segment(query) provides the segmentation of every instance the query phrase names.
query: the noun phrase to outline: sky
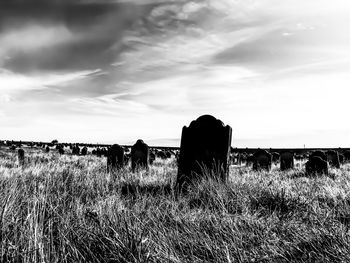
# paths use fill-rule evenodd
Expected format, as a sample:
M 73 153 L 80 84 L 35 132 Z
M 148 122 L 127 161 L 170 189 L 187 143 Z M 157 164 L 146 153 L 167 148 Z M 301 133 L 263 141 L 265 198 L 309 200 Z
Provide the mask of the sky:
M 204 114 L 211 114 L 232 128 L 232 147 L 350 147 L 350 125 L 347 117 L 350 91 L 350 4 L 347 0 L 134 0 L 3 0 L 0 3 L 0 139 L 73 142 L 112 143 L 128 144 L 140 139 L 151 145 L 179 146 L 182 127 Z

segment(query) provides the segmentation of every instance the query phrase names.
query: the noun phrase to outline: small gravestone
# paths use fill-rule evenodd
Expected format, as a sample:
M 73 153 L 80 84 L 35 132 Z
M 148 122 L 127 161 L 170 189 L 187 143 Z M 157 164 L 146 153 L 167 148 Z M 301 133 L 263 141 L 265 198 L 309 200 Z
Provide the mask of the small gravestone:
M 210 115 L 203 115 L 196 120 L 191 122 L 190 127 L 183 127 L 182 132 L 180 151 L 178 165 L 177 186 L 185 189 L 196 180 L 205 176 L 212 176 L 223 181 L 227 181 L 229 169 L 229 158 L 231 143 L 232 130 L 230 126 L 225 126 L 221 121 Z
M 115 170 L 121 169 L 124 165 L 124 148 L 117 144 L 114 144 L 108 149 L 107 154 L 107 172 L 111 172 Z
M 131 161 L 132 171 L 134 172 L 137 167 L 140 167 L 148 169 L 149 157 L 149 148 L 147 144 L 142 141 L 144 140 L 137 140 L 137 141 L 131 148 Z
M 50 147 L 48 145 L 45 149 L 46 153 L 49 153 L 50 151 Z
M 285 151 L 280 153 L 280 168 L 282 171 L 295 168 L 294 167 L 294 153 L 287 151 Z
M 323 174 L 328 175 L 328 165 L 327 161 L 323 160 L 320 156 L 316 155 L 315 156 L 311 155 L 306 163 L 305 167 L 307 176 L 308 175 L 312 175 Z
M 339 153 L 335 151 L 331 150 L 326 152 L 327 160 L 329 164 L 331 167 L 340 168 L 340 162 Z
M 87 155 L 88 151 L 88 148 L 85 146 L 84 146 L 81 151 L 81 155 L 83 155 L 83 156 Z
M 18 162 L 20 166 L 23 166 L 25 163 L 25 153 L 23 149 L 21 148 L 19 149 L 18 150 Z
M 271 169 L 272 161 L 272 155 L 268 152 L 265 150 L 264 150 L 261 149 L 254 153 L 253 158 L 253 170 L 257 171 L 260 170 L 265 170 L 269 171 Z
M 72 154 L 75 155 L 80 155 L 80 149 L 78 145 L 74 145 L 76 146 L 73 146 L 72 150 Z

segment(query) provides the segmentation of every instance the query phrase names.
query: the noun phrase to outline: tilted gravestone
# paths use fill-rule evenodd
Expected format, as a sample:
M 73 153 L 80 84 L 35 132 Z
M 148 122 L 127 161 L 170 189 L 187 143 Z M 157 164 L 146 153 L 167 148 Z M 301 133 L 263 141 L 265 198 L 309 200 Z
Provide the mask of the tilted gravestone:
M 183 126 L 182 133 L 180 151 L 178 165 L 177 186 L 181 188 L 186 187 L 191 184 L 196 180 L 204 177 L 203 173 L 205 171 L 209 171 L 209 173 L 204 173 L 210 176 L 214 176 L 218 179 L 225 181 L 228 179 L 229 165 L 229 159 L 231 143 L 232 130 L 230 126 L 225 126 L 221 121 L 210 115 L 203 115 L 196 120 L 191 122 L 189 127 Z
M 140 167 L 148 169 L 149 157 L 149 146 L 141 140 L 137 140 L 137 141 L 131 148 L 131 161 L 132 171 L 134 172 L 136 168 Z
M 265 150 L 259 149 L 261 150 L 256 151 L 253 156 L 253 170 L 257 171 L 258 170 L 265 170 L 269 171 L 271 169 L 272 161 L 272 155 L 268 152 Z
M 326 152 L 327 158 L 327 160 L 330 166 L 337 168 L 340 168 L 340 162 L 339 153 L 333 150 L 331 150 Z
M 280 168 L 282 171 L 295 168 L 294 167 L 294 153 L 293 153 L 289 151 L 285 151 L 280 153 Z
M 18 150 L 18 162 L 20 166 L 23 166 L 25 163 L 25 153 L 23 149 L 21 148 L 19 149 Z
M 123 167 L 124 165 L 124 148 L 117 144 L 114 144 L 108 149 L 107 154 L 107 172 L 111 172 L 115 170 L 117 170 Z

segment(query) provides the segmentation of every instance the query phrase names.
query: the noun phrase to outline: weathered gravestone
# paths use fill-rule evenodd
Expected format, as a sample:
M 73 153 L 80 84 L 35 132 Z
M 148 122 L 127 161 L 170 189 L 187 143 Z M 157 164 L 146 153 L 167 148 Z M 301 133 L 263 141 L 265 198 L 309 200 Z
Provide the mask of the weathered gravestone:
M 81 151 L 81 155 L 83 155 L 83 156 L 87 155 L 88 151 L 88 148 L 85 146 L 84 146 Z
M 326 152 L 327 158 L 327 160 L 329 164 L 331 167 L 340 168 L 340 162 L 339 153 L 335 151 L 331 150 Z
M 134 172 L 136 168 L 140 167 L 148 169 L 149 157 L 149 146 L 141 140 L 137 140 L 137 141 L 131 148 L 131 161 L 132 171 Z
M 76 145 L 72 147 L 72 154 L 75 155 L 80 155 L 80 149 L 78 145 Z
M 232 130 L 230 126 L 225 126 L 221 121 L 210 115 L 203 115 L 196 120 L 191 122 L 189 127 L 184 126 L 182 132 L 177 179 L 177 186 L 181 188 L 185 188 L 190 184 L 194 183 L 197 179 L 205 177 L 203 175 L 214 176 L 218 179 L 225 181 L 228 179 L 229 165 L 229 158 L 231 143 Z
M 312 175 L 323 174 L 328 175 L 328 165 L 327 161 L 326 161 L 319 156 L 316 155 L 316 156 L 311 155 L 306 163 L 305 167 L 307 176 L 308 175 Z
M 18 163 L 21 167 L 22 166 L 25 164 L 25 153 L 23 149 L 21 148 L 19 149 L 18 150 Z
M 111 172 L 115 170 L 117 170 L 123 167 L 124 165 L 124 148 L 117 144 L 114 144 L 108 149 L 107 154 L 107 172 Z
M 268 152 L 266 150 L 260 149 L 254 153 L 253 158 L 253 170 L 257 171 L 258 170 L 265 170 L 269 171 L 271 169 L 272 161 L 272 155 Z
M 294 167 L 294 153 L 293 153 L 289 151 L 285 151 L 280 153 L 280 168 L 282 171 L 295 168 Z

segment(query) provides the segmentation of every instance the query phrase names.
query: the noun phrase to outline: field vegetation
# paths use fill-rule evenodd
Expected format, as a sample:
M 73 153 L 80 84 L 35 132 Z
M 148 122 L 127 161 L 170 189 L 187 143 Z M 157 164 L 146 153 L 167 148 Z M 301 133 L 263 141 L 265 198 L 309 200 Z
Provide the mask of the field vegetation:
M 245 167 L 231 167 L 229 183 L 225 185 L 213 180 L 204 180 L 186 194 L 180 195 L 172 190 L 178 169 L 175 159 L 161 160 L 157 159 L 148 171 L 130 172 L 130 166 L 114 174 L 106 174 L 106 159 L 90 155 L 86 156 L 59 155 L 55 152 L 45 153 L 38 149 L 26 149 L 26 163 L 24 167 L 18 166 L 17 153 L 3 148 L 0 152 L 0 250 L 2 262 L 229 262 L 350 262 L 350 165 L 344 165 L 339 169 L 330 169 L 330 175 L 309 178 L 304 175 L 302 166 L 292 171 L 282 172 L 275 166 L 271 172 L 254 172 Z

